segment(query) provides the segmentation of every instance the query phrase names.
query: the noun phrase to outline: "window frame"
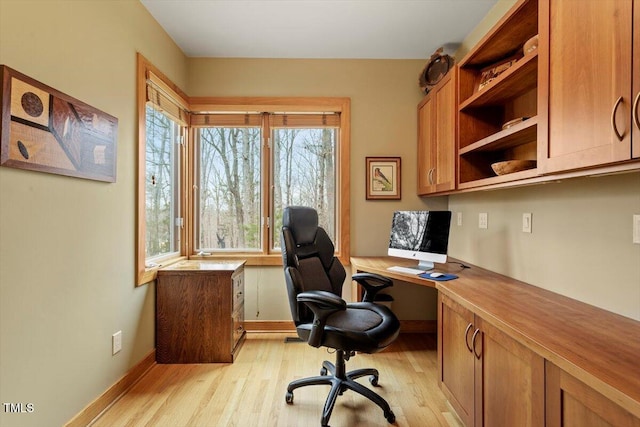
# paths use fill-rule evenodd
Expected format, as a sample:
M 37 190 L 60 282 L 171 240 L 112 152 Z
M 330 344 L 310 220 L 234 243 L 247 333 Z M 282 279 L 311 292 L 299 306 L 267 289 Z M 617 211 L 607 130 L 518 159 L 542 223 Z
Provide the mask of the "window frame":
M 187 258 L 188 248 L 188 241 L 184 226 L 179 229 L 179 246 L 175 252 L 161 256 L 152 257 L 156 266 L 147 267 L 146 248 L 146 126 L 147 82 L 150 72 L 167 87 L 166 91 L 171 91 L 183 105 L 188 105 L 187 96 L 161 72 L 138 52 L 137 57 L 137 111 L 138 115 L 137 174 L 136 201 L 136 255 L 135 261 L 136 277 L 136 286 L 142 285 L 155 279 L 157 275 L 157 270 L 163 266 Z M 184 133 L 185 137 L 180 149 L 178 198 L 180 217 L 186 219 L 188 203 L 186 187 L 187 181 L 187 163 L 189 142 L 188 121 Z
M 339 193 L 336 201 L 337 233 L 339 244 L 336 248 L 336 255 L 343 264 L 349 264 L 350 250 L 350 121 L 350 98 L 346 97 L 190 97 L 188 103 L 195 118 L 198 114 L 215 113 L 232 113 L 259 112 L 268 114 L 286 112 L 292 113 L 340 113 L 340 124 L 338 136 L 337 171 L 338 182 L 336 188 Z M 269 224 L 262 227 L 262 249 L 260 253 L 253 252 L 223 251 L 205 255 L 190 254 L 189 259 L 247 259 L 247 265 L 282 266 L 282 256 L 280 251 L 272 250 L 270 246 L 270 227 L 276 227 L 271 214 L 273 201 L 269 190 L 272 175 L 271 166 L 272 151 L 267 139 L 271 137 L 271 127 L 265 126 L 263 134 L 262 151 L 262 175 L 261 179 L 262 195 L 262 218 L 270 218 Z M 192 220 L 194 212 L 191 212 L 188 234 L 193 238 L 195 224 Z M 193 189 L 197 179 L 194 173 L 190 173 L 188 186 Z M 195 168 L 195 159 L 191 155 L 189 169 L 193 172 Z M 194 141 L 193 128 L 191 128 L 191 140 Z
M 345 266 L 350 263 L 350 142 L 351 102 L 349 97 L 189 97 L 143 56 L 137 53 L 137 102 L 138 124 L 136 205 L 136 217 L 135 284 L 139 286 L 155 280 L 159 268 L 184 259 L 204 260 L 211 259 L 245 259 L 250 266 L 282 266 L 282 256 L 280 251 L 271 250 L 270 239 L 270 227 L 277 227 L 272 217 L 268 226 L 262 226 L 262 248 L 260 252 L 218 252 L 207 255 L 194 254 L 194 197 L 195 171 L 194 128 L 188 116 L 184 142 L 181 149 L 179 199 L 183 225 L 180 230 L 179 251 L 166 257 L 153 259 L 158 265 L 146 268 L 146 211 L 145 207 L 146 193 L 146 122 L 147 80 L 150 72 L 154 75 L 166 91 L 177 97 L 180 104 L 186 106 L 187 116 L 206 113 L 254 112 L 267 113 L 323 113 L 340 113 L 340 125 L 338 137 L 337 176 L 336 220 L 338 243 L 335 254 Z M 267 141 L 271 136 L 271 129 L 267 126 L 263 134 L 261 164 L 262 218 L 269 218 L 273 201 L 270 196 L 271 164 L 272 153 Z

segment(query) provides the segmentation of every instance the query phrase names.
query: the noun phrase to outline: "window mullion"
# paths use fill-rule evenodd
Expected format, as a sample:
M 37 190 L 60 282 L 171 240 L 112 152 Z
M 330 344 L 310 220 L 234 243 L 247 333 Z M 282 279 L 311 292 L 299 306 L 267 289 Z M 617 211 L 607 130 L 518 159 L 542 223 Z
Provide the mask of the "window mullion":
M 262 204 L 262 253 L 268 254 L 272 245 L 270 238 L 271 235 L 270 228 L 275 226 L 273 215 L 273 202 L 272 161 L 273 163 L 271 146 L 272 142 L 272 138 L 270 126 L 270 118 L 268 113 L 263 113 L 262 126 L 263 144 L 262 157 L 263 173 L 261 182 Z

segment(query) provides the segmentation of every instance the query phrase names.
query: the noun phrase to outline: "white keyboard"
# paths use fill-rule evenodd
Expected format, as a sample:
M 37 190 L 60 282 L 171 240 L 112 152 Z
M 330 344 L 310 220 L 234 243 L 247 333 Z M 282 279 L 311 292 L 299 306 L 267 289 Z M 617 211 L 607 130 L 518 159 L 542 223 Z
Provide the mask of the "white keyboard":
M 423 270 L 407 267 L 395 266 L 391 266 L 393 267 L 388 267 L 387 270 L 391 271 L 396 272 L 413 275 L 418 275 L 426 272 Z

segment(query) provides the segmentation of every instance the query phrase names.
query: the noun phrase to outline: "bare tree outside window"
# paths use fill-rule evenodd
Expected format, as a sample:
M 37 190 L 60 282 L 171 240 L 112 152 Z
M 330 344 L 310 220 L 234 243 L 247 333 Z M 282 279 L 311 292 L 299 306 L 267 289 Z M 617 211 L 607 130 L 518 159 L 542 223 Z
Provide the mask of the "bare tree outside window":
M 235 250 L 252 251 L 261 249 L 261 234 L 260 229 L 261 203 L 260 180 L 261 176 L 260 157 L 261 128 L 253 127 L 209 127 L 198 129 L 199 157 L 199 214 L 198 241 L 200 250 Z
M 146 257 L 152 257 L 171 253 L 177 251 L 178 245 L 178 234 L 175 229 L 175 220 L 178 216 L 179 209 L 177 196 L 179 175 L 178 171 L 179 163 L 176 159 L 176 144 L 179 134 L 179 125 L 161 112 L 148 105 L 146 109 L 146 180 L 145 184 L 146 196 L 146 253 Z
M 274 226 L 271 238 L 275 249 L 279 247 L 279 235 L 282 222 L 283 211 L 286 206 L 301 205 L 313 207 L 318 211 L 320 225 L 326 230 L 332 241 L 336 241 L 336 140 L 338 132 L 336 128 L 300 129 L 281 128 L 273 130 L 273 178 L 274 192 L 273 196 L 274 214 Z

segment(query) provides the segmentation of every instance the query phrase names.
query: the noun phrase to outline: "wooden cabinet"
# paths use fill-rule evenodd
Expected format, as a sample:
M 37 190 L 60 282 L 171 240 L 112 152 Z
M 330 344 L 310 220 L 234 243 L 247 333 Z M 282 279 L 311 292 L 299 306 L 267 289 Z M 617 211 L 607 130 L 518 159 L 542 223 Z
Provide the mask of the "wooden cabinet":
M 244 328 L 244 261 L 216 262 L 185 261 L 158 271 L 156 295 L 156 359 L 158 363 L 192 363 L 233 362 L 245 333 Z
M 491 324 L 446 295 L 439 293 L 439 359 L 440 385 L 443 392 L 467 427 L 477 426 L 544 426 L 544 359 L 529 349 L 509 337 Z
M 640 419 L 622 407 L 587 385 L 561 369 L 552 363 L 547 361 L 546 366 L 546 426 L 551 427 L 581 427 L 585 426 L 596 427 L 640 427 Z
M 474 329 L 474 316 L 472 312 L 439 292 L 438 299 L 438 347 L 439 381 L 441 389 L 464 423 L 468 427 L 474 426 L 474 385 L 475 377 L 474 373 L 475 359 L 472 352 L 471 340 Z
M 632 157 L 635 159 L 640 159 L 640 55 L 637 50 L 640 50 L 640 0 L 634 0 L 634 4 L 633 8 L 634 12 L 634 17 L 633 32 L 634 36 L 633 45 L 636 53 L 633 56 L 633 74 L 632 72 L 634 101 L 632 108 L 632 117 L 633 121 L 632 130 Z
M 458 147 L 458 188 L 463 189 L 525 179 L 537 176 L 536 167 L 498 177 L 490 165 L 496 162 L 511 160 L 537 160 L 538 110 L 538 53 L 537 49 L 523 56 L 523 44 L 538 33 L 538 0 L 519 0 L 510 10 L 459 63 Z M 480 83 L 487 80 L 487 70 L 503 63 L 509 59 L 516 59 L 515 63 L 480 87 Z M 515 125 L 503 128 L 507 123 L 517 119 L 527 119 Z
M 452 69 L 425 97 L 418 106 L 418 194 L 423 195 L 447 191 L 455 189 L 456 179 L 455 167 L 456 163 L 456 140 L 455 136 L 456 122 L 456 100 L 455 96 L 456 86 L 456 69 Z
M 640 0 L 586 0 L 582 1 L 551 0 L 540 3 L 540 20 L 541 24 L 540 45 L 546 47 L 540 51 L 540 69 L 544 76 L 541 80 L 541 95 L 549 101 L 540 107 L 548 117 L 548 128 L 539 143 L 539 166 L 543 173 L 554 173 L 627 161 L 640 156 L 637 115 L 637 101 L 632 113 L 634 99 L 640 91 L 639 86 L 640 73 L 637 53 L 640 28 L 639 17 Z M 632 52 L 635 58 L 632 63 Z

